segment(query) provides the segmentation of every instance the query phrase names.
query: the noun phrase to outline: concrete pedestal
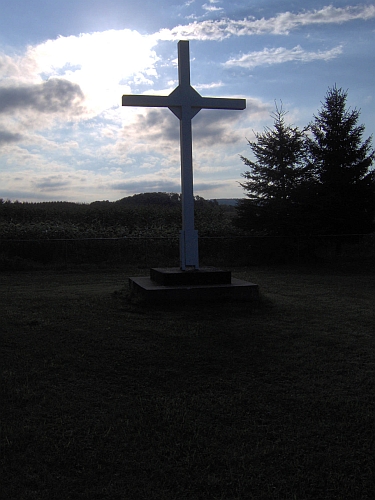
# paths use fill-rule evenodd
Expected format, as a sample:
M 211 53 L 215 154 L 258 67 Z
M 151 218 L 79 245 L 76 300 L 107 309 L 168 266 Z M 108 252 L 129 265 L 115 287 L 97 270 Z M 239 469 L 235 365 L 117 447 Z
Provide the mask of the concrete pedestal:
M 129 287 L 132 293 L 136 294 L 145 299 L 152 302 L 189 301 L 231 300 L 250 301 L 258 300 L 259 296 L 259 292 L 258 285 L 253 283 L 231 277 L 231 272 L 209 267 L 205 267 L 198 270 L 189 270 L 183 271 L 178 268 L 154 268 L 150 270 L 150 277 L 129 277 Z

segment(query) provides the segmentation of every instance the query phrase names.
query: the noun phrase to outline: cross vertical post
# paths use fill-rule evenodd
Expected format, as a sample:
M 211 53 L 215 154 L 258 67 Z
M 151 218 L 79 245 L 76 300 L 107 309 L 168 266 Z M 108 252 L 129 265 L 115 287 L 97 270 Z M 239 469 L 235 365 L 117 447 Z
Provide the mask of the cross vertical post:
M 182 270 L 186 270 L 186 267 L 192 267 L 199 270 L 198 234 L 194 226 L 194 209 L 193 176 L 192 141 L 192 109 L 189 100 L 190 88 L 190 67 L 189 44 L 180 41 L 178 45 L 179 77 L 179 88 L 181 89 L 182 99 L 180 126 L 180 144 L 181 166 L 182 218 L 182 229 L 180 232 L 180 266 Z
M 192 119 L 202 108 L 211 109 L 220 109 L 243 110 L 246 106 L 246 99 L 215 98 L 203 97 L 190 85 L 190 66 L 189 41 L 178 41 L 178 64 L 179 86 L 167 96 L 137 95 L 122 95 L 122 106 L 168 107 L 180 121 L 180 139 L 181 173 L 182 209 L 182 229 L 180 233 L 180 268 L 184 271 L 188 268 L 199 269 L 198 246 L 198 233 L 194 227 L 194 205 L 193 182 L 192 139 Z

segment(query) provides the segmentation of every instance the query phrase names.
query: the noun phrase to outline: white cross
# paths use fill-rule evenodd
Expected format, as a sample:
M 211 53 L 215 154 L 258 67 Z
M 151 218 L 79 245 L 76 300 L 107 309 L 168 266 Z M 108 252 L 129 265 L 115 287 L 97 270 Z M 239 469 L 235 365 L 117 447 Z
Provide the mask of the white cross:
M 179 86 L 167 96 L 143 95 L 122 95 L 122 106 L 168 107 L 177 117 L 180 121 L 181 184 L 182 198 L 182 231 L 180 231 L 180 268 L 185 271 L 187 267 L 199 269 L 198 248 L 198 233 L 194 228 L 194 206 L 193 183 L 192 152 L 192 119 L 202 108 L 209 109 L 220 109 L 243 110 L 246 106 L 246 99 L 215 98 L 203 97 L 190 85 L 190 68 L 189 41 L 178 41 L 178 58 Z

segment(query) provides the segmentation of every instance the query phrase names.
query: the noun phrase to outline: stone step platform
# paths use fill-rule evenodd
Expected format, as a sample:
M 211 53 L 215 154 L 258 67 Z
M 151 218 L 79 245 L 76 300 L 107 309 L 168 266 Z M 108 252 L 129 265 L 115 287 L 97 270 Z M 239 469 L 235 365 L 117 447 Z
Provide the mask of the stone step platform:
M 178 268 L 156 268 L 150 269 L 150 277 L 129 277 L 129 287 L 131 292 L 150 302 L 191 301 L 230 300 L 253 301 L 259 299 L 259 286 L 253 283 L 231 277 L 231 272 L 209 267 L 205 267 L 198 270 L 189 270 L 183 271 Z
M 154 268 L 150 269 L 150 276 L 151 280 L 159 284 L 167 286 L 197 285 L 231 284 L 231 271 L 226 271 L 211 267 L 203 267 L 198 270 L 194 269 L 182 271 L 180 268 L 175 267 L 173 268 Z

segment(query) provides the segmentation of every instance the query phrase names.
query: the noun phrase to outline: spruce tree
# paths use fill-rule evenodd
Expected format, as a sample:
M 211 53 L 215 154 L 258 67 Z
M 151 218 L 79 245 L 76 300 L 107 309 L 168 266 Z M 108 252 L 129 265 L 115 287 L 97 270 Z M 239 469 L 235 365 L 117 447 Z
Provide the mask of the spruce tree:
M 273 128 L 266 127 L 263 133 L 255 133 L 256 141 L 247 141 L 256 160 L 253 160 L 241 156 L 242 161 L 250 169 L 241 174 L 245 181 L 239 184 L 246 190 L 247 199 L 241 200 L 237 207 L 237 226 L 259 233 L 277 235 L 285 235 L 303 231 L 304 225 L 302 218 L 304 211 L 301 204 L 303 198 L 302 191 L 312 179 L 310 172 L 306 167 L 306 142 L 305 131 L 286 123 L 285 118 L 287 113 L 276 105 L 276 110 L 271 116 L 274 120 Z
M 375 157 L 375 153 L 371 144 L 372 137 L 362 140 L 365 127 L 357 124 L 360 114 L 358 110 L 351 110 L 346 108 L 347 92 L 335 86 L 328 90 L 322 108 L 309 126 L 313 136 L 308 142 L 308 146 L 311 157 L 311 165 L 315 172 L 317 181 L 316 214 L 321 233 L 332 234 L 368 233 L 374 229 L 374 216 L 375 210 L 374 171 L 370 169 Z

